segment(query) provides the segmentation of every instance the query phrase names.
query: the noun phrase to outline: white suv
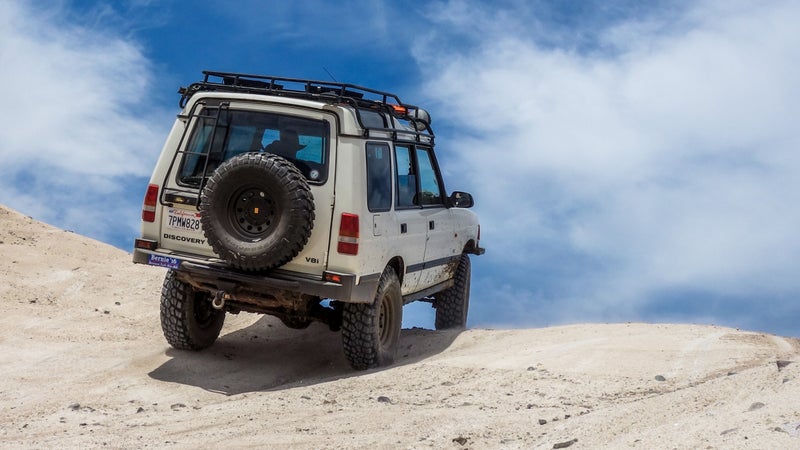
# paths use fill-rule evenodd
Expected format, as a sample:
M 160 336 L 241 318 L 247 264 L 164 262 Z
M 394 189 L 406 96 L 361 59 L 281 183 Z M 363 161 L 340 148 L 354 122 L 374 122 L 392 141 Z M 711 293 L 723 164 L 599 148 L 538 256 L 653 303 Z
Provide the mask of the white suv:
M 181 89 L 181 110 L 166 141 L 146 191 L 142 213 L 141 238 L 135 240 L 133 262 L 168 268 L 161 295 L 161 323 L 166 339 L 174 348 L 198 350 L 211 346 L 220 333 L 225 313 L 253 312 L 277 316 L 289 327 L 304 328 L 316 319 L 342 332 L 345 356 L 356 370 L 391 363 L 401 328 L 403 305 L 416 300 L 429 301 L 436 308 L 436 329 L 465 327 L 468 308 L 471 270 L 468 254 L 482 255 L 477 216 L 466 209 L 473 205 L 472 195 L 460 191 L 447 195 L 434 152 L 434 138 L 427 111 L 401 102 L 396 95 L 348 84 L 234 73 L 204 72 L 204 80 Z

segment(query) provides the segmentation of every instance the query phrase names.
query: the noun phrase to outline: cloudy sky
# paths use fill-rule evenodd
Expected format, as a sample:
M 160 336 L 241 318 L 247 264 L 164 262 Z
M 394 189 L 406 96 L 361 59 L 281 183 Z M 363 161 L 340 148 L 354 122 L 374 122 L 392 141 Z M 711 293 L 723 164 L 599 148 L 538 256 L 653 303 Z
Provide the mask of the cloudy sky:
M 793 1 L 694 1 L 578 0 L 434 1 L 411 5 L 388 1 L 114 1 L 9 1 L 0 2 L 0 91 L 7 104 L 0 114 L 0 203 L 37 218 L 128 250 L 138 229 L 141 201 L 149 174 L 177 111 L 177 87 L 196 81 L 204 69 L 344 81 L 397 93 L 403 100 L 429 108 L 448 187 L 475 194 L 487 254 L 474 260 L 470 326 L 527 327 L 579 322 L 631 321 L 708 323 L 800 336 L 800 149 L 800 135 L 792 125 L 800 115 L 800 4 Z M 405 326 L 431 326 L 433 314 L 425 304 L 406 309 Z

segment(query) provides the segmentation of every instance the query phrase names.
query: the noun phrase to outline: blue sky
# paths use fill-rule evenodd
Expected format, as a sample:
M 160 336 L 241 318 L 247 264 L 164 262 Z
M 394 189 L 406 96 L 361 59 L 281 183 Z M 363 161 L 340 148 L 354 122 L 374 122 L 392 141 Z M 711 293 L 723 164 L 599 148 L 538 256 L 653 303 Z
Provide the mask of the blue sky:
M 137 231 L 144 186 L 177 110 L 177 88 L 198 79 L 203 69 L 339 80 L 394 92 L 406 101 L 429 108 L 449 189 L 467 190 L 475 194 L 487 254 L 474 260 L 470 326 L 531 327 L 580 322 L 635 321 L 709 323 L 798 336 L 800 313 L 800 207 L 800 136 L 795 130 L 800 104 L 800 4 L 792 1 L 434 1 L 418 4 L 384 1 L 126 1 L 61 1 L 0 2 L 0 91 L 5 100 L 0 137 L 0 202 L 43 221 L 128 249 Z M 406 309 L 405 326 L 431 326 L 433 313 L 425 304 Z

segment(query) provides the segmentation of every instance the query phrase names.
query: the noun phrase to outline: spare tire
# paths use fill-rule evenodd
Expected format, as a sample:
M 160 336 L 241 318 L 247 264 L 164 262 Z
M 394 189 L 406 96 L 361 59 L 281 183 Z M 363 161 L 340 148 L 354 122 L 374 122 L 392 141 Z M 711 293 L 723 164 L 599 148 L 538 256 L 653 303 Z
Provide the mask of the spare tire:
M 303 175 L 292 163 L 279 156 L 267 153 L 245 153 L 234 157 L 220 165 L 209 179 L 202 191 L 199 207 L 204 234 L 215 253 L 234 267 L 250 271 L 265 270 L 281 266 L 296 256 L 306 244 L 313 228 L 314 214 L 313 196 Z

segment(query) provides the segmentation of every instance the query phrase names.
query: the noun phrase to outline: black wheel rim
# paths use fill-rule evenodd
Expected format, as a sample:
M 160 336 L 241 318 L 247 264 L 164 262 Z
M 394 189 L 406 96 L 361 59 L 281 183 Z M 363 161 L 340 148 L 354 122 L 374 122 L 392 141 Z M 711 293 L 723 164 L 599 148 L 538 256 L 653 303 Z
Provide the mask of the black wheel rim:
M 392 303 L 389 295 L 385 295 L 382 297 L 378 320 L 378 326 L 379 338 L 382 345 L 386 345 L 390 341 L 393 332 L 392 327 L 394 312 L 392 308 Z
M 230 220 L 230 227 L 233 232 L 243 239 L 253 241 L 262 239 L 271 233 L 278 221 L 277 210 L 275 203 L 271 195 L 263 189 L 256 187 L 249 187 L 239 191 L 232 197 L 228 216 Z
M 214 321 L 218 313 L 218 311 L 213 308 L 207 296 L 197 293 L 193 297 L 194 306 L 193 310 L 196 323 L 202 329 L 208 328 Z

